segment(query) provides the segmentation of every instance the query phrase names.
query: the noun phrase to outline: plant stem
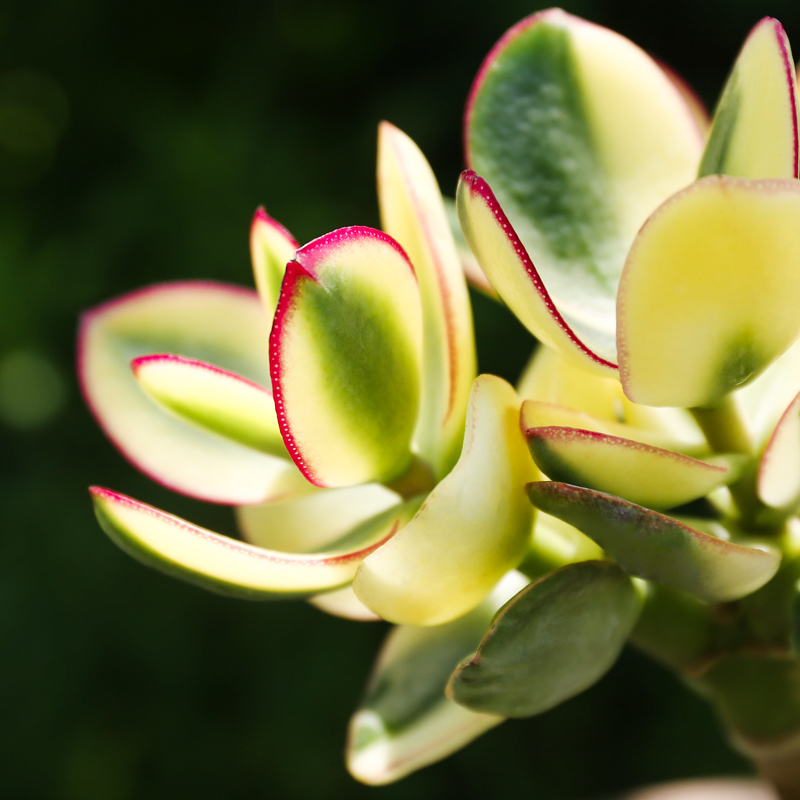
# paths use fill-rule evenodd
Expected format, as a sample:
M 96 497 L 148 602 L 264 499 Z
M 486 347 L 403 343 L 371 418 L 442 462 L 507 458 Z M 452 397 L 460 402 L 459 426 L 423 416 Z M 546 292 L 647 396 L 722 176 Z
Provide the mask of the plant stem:
M 718 453 L 737 453 L 751 456 L 755 453 L 753 443 L 740 414 L 733 396 L 729 395 L 717 406 L 705 408 L 692 408 L 690 411 L 703 432 L 712 450 Z M 755 463 L 728 487 L 733 501 L 741 516 L 743 523 L 753 525 L 764 507 L 756 492 L 756 468 Z

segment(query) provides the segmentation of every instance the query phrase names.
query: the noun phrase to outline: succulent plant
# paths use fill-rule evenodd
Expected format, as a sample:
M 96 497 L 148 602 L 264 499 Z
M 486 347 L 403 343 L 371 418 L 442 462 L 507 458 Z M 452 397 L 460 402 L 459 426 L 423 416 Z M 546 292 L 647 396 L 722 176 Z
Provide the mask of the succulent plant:
M 407 136 L 386 122 L 379 130 L 378 189 L 383 231 L 349 226 L 301 246 L 262 209 L 251 223 L 251 249 L 257 292 L 210 283 L 165 284 L 128 295 L 86 313 L 80 330 L 79 367 L 86 400 L 113 442 L 139 468 L 178 492 L 234 506 L 244 542 L 225 537 L 106 489 L 91 489 L 100 524 L 113 541 L 144 563 L 214 591 L 254 599 L 300 598 L 341 617 L 394 622 L 350 731 L 346 758 L 353 776 L 368 783 L 386 783 L 445 756 L 505 719 L 541 713 L 591 686 L 610 669 L 627 641 L 673 669 L 714 704 L 731 737 L 785 798 L 800 798 L 800 663 L 797 645 L 800 568 L 800 206 L 797 85 L 788 40 L 778 21 L 764 18 L 746 39 L 711 120 L 683 80 L 622 36 L 553 8 L 522 20 L 499 41 L 480 69 L 466 106 L 465 137 L 467 164 L 456 191 L 457 229 L 424 156 Z M 465 275 L 508 307 L 541 343 L 515 390 L 499 377 L 478 375 Z

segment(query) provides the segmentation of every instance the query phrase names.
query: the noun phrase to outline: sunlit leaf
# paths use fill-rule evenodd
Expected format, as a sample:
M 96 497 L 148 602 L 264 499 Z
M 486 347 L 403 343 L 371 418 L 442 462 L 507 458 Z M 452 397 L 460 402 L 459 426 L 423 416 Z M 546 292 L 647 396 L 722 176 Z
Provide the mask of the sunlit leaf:
M 96 487 L 90 490 L 99 522 L 110 538 L 130 555 L 148 566 L 213 591 L 249 599 L 278 599 L 286 597 L 304 597 L 348 585 L 362 560 L 394 535 L 417 510 L 420 500 L 412 500 L 380 514 L 357 527 L 322 553 L 298 554 L 260 548 L 220 535 L 122 495 Z
M 415 437 L 420 455 L 432 465 L 438 478 L 445 475 L 457 461 L 463 438 L 463 427 L 470 389 L 476 373 L 476 359 L 469 299 L 459 256 L 436 179 L 425 157 L 413 141 L 393 125 L 383 122 L 379 130 L 378 167 L 378 188 L 383 229 L 403 246 L 415 268 L 421 297 L 424 335 L 420 417 Z
M 505 572 L 517 565 L 525 553 L 533 519 L 526 507 L 525 485 L 536 473 L 519 426 L 519 398 L 509 384 L 489 374 L 477 377 L 471 395 L 462 456 L 454 469 L 429 495 L 416 518 L 393 539 L 362 564 L 353 586 L 360 599 L 383 618 L 402 624 L 435 625 L 452 620 L 476 606 Z
M 166 352 L 213 364 L 263 386 L 270 386 L 267 347 L 270 326 L 256 293 L 233 286 L 203 282 L 191 282 L 159 285 L 121 297 L 87 312 L 82 318 L 78 348 L 79 376 L 86 401 L 110 439 L 139 469 L 170 488 L 208 501 L 235 504 L 259 503 L 288 490 L 297 470 L 285 459 L 265 455 L 202 429 L 165 411 L 144 392 L 131 372 L 130 360 L 143 355 Z
M 589 430 L 558 426 L 547 426 L 524 429 L 532 456 L 543 473 L 552 480 L 587 487 L 624 498 L 638 504 L 665 510 L 704 496 L 730 480 L 738 471 L 731 472 L 727 460 L 721 457 L 712 458 L 711 462 L 694 459 L 676 452 L 629 439 Z
M 528 17 L 508 31 L 487 57 L 474 84 L 467 108 L 466 135 L 469 165 L 484 178 L 535 267 L 548 294 L 569 329 L 586 348 L 607 362 L 614 363 L 614 306 L 618 279 L 629 247 L 642 223 L 660 203 L 694 179 L 705 141 L 682 94 L 658 64 L 624 37 L 553 8 Z M 540 307 L 530 304 L 527 314 L 518 310 L 533 298 L 526 260 L 499 255 L 495 271 L 504 271 L 507 286 L 500 286 L 493 272 L 489 242 L 475 255 L 503 300 L 531 327 L 533 315 L 549 337 L 557 333 L 553 325 L 545 325 Z M 558 339 L 562 354 L 576 358 L 579 351 L 563 336 Z
M 798 394 L 789 405 L 779 421 L 762 456 L 758 476 L 758 493 L 761 500 L 771 507 L 783 509 L 793 509 L 800 501 L 800 394 Z
M 287 230 L 266 213 L 265 208 L 259 208 L 254 215 L 250 231 L 250 248 L 254 279 L 268 317 L 271 321 L 277 306 L 281 285 L 287 264 L 293 257 L 299 245 Z
M 796 178 L 798 174 L 798 118 L 796 78 L 789 41 L 783 28 L 777 20 L 766 16 L 755 26 L 742 47 L 716 109 L 709 138 L 699 171 L 699 175 L 724 174 L 750 178 Z
M 151 397 L 181 418 L 212 432 L 254 449 L 284 458 L 288 458 L 280 432 L 271 391 L 260 385 L 208 363 L 169 354 L 156 354 L 135 358 L 130 365 L 139 384 Z
M 341 486 L 397 478 L 411 462 L 410 444 L 418 417 L 421 328 L 419 293 L 414 271 L 403 250 L 391 237 L 371 228 L 355 227 L 338 230 L 302 247 L 288 266 L 270 339 L 270 360 L 273 390 L 280 428 L 290 456 L 307 479 L 318 486 Z
M 800 224 L 800 183 L 794 180 L 754 180 L 710 175 L 665 202 L 643 227 L 632 248 L 620 284 L 618 308 L 618 344 L 621 379 L 628 397 L 638 403 L 661 406 L 707 406 L 753 379 L 792 344 L 800 333 L 800 269 Z

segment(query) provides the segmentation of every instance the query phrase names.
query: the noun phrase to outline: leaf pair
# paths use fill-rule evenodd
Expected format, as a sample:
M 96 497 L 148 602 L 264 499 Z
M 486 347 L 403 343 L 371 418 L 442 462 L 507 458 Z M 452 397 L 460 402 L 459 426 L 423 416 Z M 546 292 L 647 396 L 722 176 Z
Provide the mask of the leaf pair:
M 464 172 L 457 194 L 459 217 L 469 244 L 498 294 L 537 337 L 577 364 L 612 376 L 617 370 L 628 398 L 651 405 L 693 406 L 710 404 L 758 375 L 794 341 L 800 331 L 795 309 L 800 290 L 795 264 L 800 256 L 800 187 L 797 183 L 797 109 L 794 71 L 785 34 L 776 20 L 764 19 L 746 41 L 719 105 L 706 149 L 693 109 L 670 75 L 626 39 L 555 9 L 537 14 L 512 29 L 490 53 L 474 85 L 467 113 L 467 143 L 473 171 Z

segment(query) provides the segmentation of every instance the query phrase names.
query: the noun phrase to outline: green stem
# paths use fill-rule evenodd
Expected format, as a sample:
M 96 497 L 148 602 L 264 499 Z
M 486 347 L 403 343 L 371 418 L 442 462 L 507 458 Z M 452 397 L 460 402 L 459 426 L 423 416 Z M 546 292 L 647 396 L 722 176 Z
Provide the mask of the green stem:
M 698 407 L 689 409 L 703 432 L 712 450 L 718 453 L 736 453 L 754 456 L 754 445 L 732 396 L 728 395 L 717 406 L 705 408 Z M 754 463 L 735 481 L 728 486 L 733 501 L 745 525 L 755 525 L 757 519 L 765 507 L 758 497 L 756 489 L 756 467 Z

